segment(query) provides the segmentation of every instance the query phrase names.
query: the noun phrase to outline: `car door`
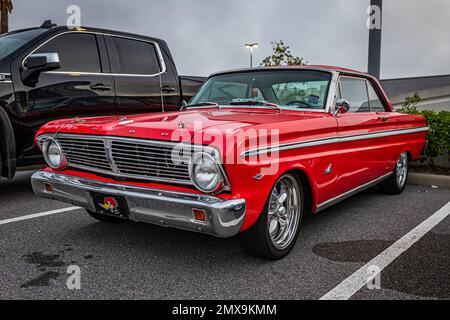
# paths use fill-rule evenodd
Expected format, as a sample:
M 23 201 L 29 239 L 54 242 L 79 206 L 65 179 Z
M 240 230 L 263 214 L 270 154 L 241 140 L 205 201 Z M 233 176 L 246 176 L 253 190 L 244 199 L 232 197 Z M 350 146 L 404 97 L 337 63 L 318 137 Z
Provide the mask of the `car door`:
M 344 99 L 349 102 L 350 108 L 347 113 L 337 114 L 338 134 L 340 139 L 339 170 L 338 182 L 341 190 L 351 190 L 376 179 L 383 175 L 386 169 L 384 150 L 384 137 L 377 138 L 372 134 L 385 130 L 385 122 L 375 110 L 371 110 L 368 95 L 368 83 L 366 79 L 362 78 L 346 76 L 340 76 L 338 84 L 337 99 Z
M 25 152 L 25 156 L 34 156 L 40 153 L 33 144 L 34 133 L 45 123 L 55 119 L 87 116 L 108 115 L 114 113 L 116 106 L 113 77 L 109 73 L 109 63 L 106 56 L 105 45 L 101 36 L 93 33 L 73 31 L 75 32 L 65 32 L 52 37 L 17 58 L 11 68 L 17 72 L 12 71 L 15 91 L 15 101 L 13 105 L 17 108 L 18 117 L 17 121 L 20 128 L 21 139 L 18 143 Z M 34 87 L 28 85 L 23 82 L 21 74 L 28 56 L 35 53 L 58 53 L 61 67 L 54 71 L 42 72 L 39 76 L 38 81 Z
M 162 82 L 161 75 L 165 68 L 159 54 L 157 44 L 154 42 L 138 39 L 112 35 L 105 36 L 111 64 L 111 71 L 114 76 L 117 101 L 120 107 L 120 112 L 124 114 L 138 113 L 159 112 L 163 111 L 161 86 Z

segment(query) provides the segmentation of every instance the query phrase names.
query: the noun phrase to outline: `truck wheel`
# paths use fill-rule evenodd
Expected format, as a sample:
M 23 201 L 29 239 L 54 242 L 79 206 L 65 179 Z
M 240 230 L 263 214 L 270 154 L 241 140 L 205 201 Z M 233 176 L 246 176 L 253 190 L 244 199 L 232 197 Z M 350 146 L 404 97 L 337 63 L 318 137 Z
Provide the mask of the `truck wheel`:
M 298 237 L 300 224 L 303 216 L 304 199 L 302 187 L 294 175 L 289 173 L 280 177 L 274 186 L 267 200 L 266 204 L 255 225 L 243 232 L 240 236 L 242 246 L 244 250 L 252 255 L 262 258 L 272 260 L 277 260 L 286 256 L 292 249 Z
M 382 192 L 389 194 L 393 194 L 393 195 L 402 193 L 404 191 L 408 177 L 409 167 L 408 160 L 408 156 L 407 152 L 403 152 L 400 156 L 397 162 L 395 167 L 394 172 L 388 179 L 380 183 L 379 187 Z
M 88 210 L 85 211 L 93 218 L 99 221 L 106 223 L 116 223 L 114 224 L 120 223 L 124 223 L 128 221 L 128 220 L 123 219 L 115 217 L 102 214 Z
M 2 156 L 0 151 L 0 180 L 1 180 L 3 172 L 3 169 Z

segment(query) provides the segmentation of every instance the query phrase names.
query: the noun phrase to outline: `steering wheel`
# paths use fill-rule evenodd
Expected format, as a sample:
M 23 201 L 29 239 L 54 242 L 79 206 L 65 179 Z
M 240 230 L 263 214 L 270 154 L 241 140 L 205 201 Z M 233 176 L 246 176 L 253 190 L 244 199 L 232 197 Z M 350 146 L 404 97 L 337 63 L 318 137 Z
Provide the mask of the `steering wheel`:
M 302 105 L 307 107 L 308 108 L 315 108 L 306 102 L 298 100 L 294 100 L 289 102 L 285 105 Z

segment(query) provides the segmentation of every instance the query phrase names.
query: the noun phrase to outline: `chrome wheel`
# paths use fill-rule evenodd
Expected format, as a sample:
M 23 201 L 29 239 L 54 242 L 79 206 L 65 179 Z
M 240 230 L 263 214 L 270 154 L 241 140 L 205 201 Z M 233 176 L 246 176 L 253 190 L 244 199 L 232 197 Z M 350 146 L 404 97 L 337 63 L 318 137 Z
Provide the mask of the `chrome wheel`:
M 270 196 L 268 212 L 268 229 L 272 244 L 278 249 L 282 250 L 289 246 L 292 241 L 295 237 L 299 223 L 301 210 L 300 191 L 297 181 L 294 176 L 288 174 L 281 177 L 275 185 Z
M 400 155 L 400 156 L 399 160 L 397 162 L 395 171 L 397 184 L 400 188 L 404 186 L 406 182 L 408 173 L 408 156 L 406 152 L 405 152 Z

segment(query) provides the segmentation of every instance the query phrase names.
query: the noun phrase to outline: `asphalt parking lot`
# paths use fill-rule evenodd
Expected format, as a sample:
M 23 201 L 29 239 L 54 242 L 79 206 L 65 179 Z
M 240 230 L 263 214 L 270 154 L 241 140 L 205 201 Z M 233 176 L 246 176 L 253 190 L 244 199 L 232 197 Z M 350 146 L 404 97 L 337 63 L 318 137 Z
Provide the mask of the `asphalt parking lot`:
M 351 198 L 315 216 L 309 216 L 304 220 L 298 242 L 291 254 L 282 261 L 268 262 L 248 256 L 242 251 L 238 239 L 218 239 L 204 235 L 138 223 L 111 225 L 98 223 L 80 210 L 74 210 L 22 220 L 21 217 L 68 207 L 67 204 L 35 198 L 29 182 L 31 172 L 23 172 L 11 181 L 1 180 L 0 185 L 0 299 L 319 299 L 331 291 L 371 260 L 433 215 L 450 201 L 450 190 L 409 185 L 401 196 L 388 196 L 372 189 Z M 381 288 L 360 288 L 350 299 L 450 299 L 450 217 L 447 216 L 382 270 L 380 280 Z M 69 290 L 66 284 L 68 277 L 67 268 L 72 265 L 80 266 L 81 274 L 81 290 Z

